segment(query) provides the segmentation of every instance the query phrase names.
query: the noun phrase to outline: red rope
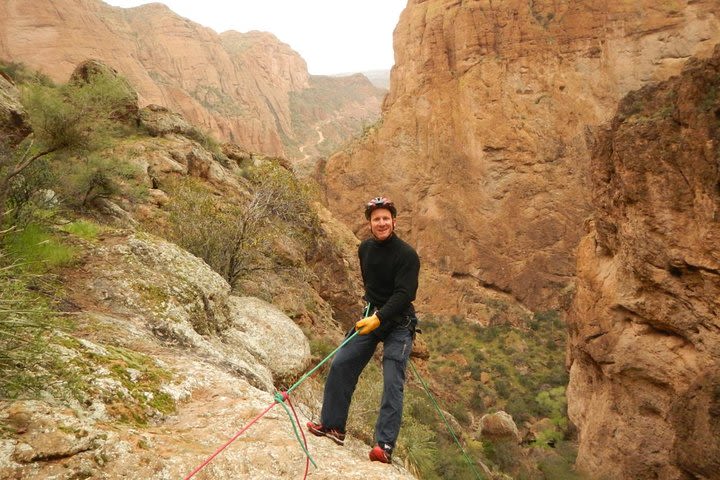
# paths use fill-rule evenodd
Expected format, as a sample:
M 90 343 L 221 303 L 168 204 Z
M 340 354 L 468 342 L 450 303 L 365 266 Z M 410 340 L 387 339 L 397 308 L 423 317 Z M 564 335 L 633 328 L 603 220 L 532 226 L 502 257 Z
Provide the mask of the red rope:
M 233 442 L 243 433 L 247 430 L 256 422 L 263 416 L 269 412 L 278 402 L 274 401 L 272 404 L 256 417 L 234 436 L 222 446 L 217 450 L 200 465 L 187 476 L 186 476 L 184 480 L 189 480 L 197 473 L 201 470 L 208 464 L 221 452 L 228 446 Z
M 290 399 L 289 395 L 285 394 L 287 401 L 290 406 L 294 416 L 297 424 L 302 436 L 305 447 L 306 452 L 308 448 L 307 444 L 307 440 L 305 436 L 303 428 L 301 426 L 300 421 L 292 403 Z M 303 479 L 304 480 L 306 479 L 309 471 L 310 457 L 306 455 L 306 464 L 305 471 Z

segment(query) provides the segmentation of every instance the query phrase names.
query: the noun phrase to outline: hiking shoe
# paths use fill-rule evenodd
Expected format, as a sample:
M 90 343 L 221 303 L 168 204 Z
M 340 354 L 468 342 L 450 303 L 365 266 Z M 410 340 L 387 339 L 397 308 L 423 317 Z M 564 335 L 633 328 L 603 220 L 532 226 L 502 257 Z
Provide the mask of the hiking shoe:
M 329 438 L 337 444 L 341 446 L 344 446 L 345 433 L 338 431 L 340 430 L 325 427 L 321 424 L 312 422 L 307 422 L 307 428 L 309 432 L 316 436 L 325 437 Z
M 369 457 L 371 461 L 377 461 L 383 463 L 390 464 L 392 456 L 392 448 L 386 444 L 382 446 L 378 443 L 369 453 Z

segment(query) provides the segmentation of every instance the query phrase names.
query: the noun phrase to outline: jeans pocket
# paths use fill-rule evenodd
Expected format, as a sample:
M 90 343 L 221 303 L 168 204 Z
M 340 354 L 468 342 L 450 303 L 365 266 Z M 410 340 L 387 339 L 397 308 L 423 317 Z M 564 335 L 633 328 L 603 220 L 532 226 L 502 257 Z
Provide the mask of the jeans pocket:
M 412 335 L 410 331 L 406 329 L 395 329 L 386 339 L 384 343 L 384 359 L 391 359 L 403 363 L 407 362 L 408 359 L 412 350 Z

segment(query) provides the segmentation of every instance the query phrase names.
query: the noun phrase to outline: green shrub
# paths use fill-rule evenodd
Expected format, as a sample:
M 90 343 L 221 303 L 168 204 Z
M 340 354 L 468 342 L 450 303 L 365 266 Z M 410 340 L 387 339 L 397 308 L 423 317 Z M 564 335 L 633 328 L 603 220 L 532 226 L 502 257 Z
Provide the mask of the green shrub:
M 429 328 L 424 324 L 424 338 L 432 352 L 448 352 L 467 361 L 467 368 L 459 367 L 465 362 L 448 362 L 443 355 L 431 354 L 427 367 L 433 376 L 436 392 L 448 403 L 453 403 L 452 412 L 465 411 L 477 417 L 487 411 L 504 410 L 511 414 L 518 425 L 532 417 L 550 417 L 554 426 L 546 435 L 549 442 L 564 437 L 567 426 L 567 416 L 564 405 L 564 388 L 568 381 L 564 365 L 564 351 L 561 347 L 566 337 L 559 312 L 551 311 L 538 313 L 534 318 L 534 327 L 522 329 L 500 324 L 484 328 L 453 318 L 442 319 L 432 318 L 438 325 Z M 520 453 L 501 448 L 491 452 L 497 465 L 508 469 L 507 473 L 514 475 L 519 473 L 510 464 Z M 463 469 L 442 460 L 433 473 L 440 478 L 461 478 Z M 416 414 L 421 411 L 413 406 L 413 416 L 419 417 L 426 426 L 433 426 L 438 437 L 442 439 L 441 426 Z M 439 442 L 440 457 L 453 458 L 452 448 Z M 507 315 L 524 315 L 522 310 L 500 305 Z M 486 384 L 481 383 L 482 371 L 489 372 L 491 381 Z M 457 381 L 458 372 L 468 372 L 461 380 Z M 489 397 L 491 403 L 487 406 L 484 399 Z M 495 450 L 494 444 L 486 447 Z M 553 344 L 551 349 L 549 339 Z
M 77 236 L 87 240 L 92 240 L 96 239 L 101 230 L 100 226 L 90 221 L 84 220 L 77 220 L 64 226 L 60 229 L 66 232 Z
M 405 411 L 415 419 L 425 425 L 434 425 L 438 420 L 437 413 L 433 404 L 424 391 L 420 391 L 411 388 L 407 391 L 405 402 Z
M 87 151 L 97 149 L 107 144 L 108 139 L 121 132 L 120 123 L 115 120 L 133 99 L 133 95 L 124 79 L 110 75 L 96 74 L 86 83 L 66 84 L 56 87 L 35 83 L 25 84 L 22 89 L 22 102 L 28 114 L 29 121 L 33 130 L 35 143 L 32 148 L 32 153 L 55 152 L 64 149 Z
M 38 210 L 51 210 L 56 200 L 52 194 L 56 179 L 48 158 L 40 158 L 22 172 L 11 179 L 8 191 L 9 208 L 12 213 L 9 217 L 9 221 L 21 226 L 33 221 Z
M 142 173 L 136 166 L 121 160 L 97 153 L 93 153 L 87 156 L 68 160 L 61 166 L 57 164 L 55 168 L 62 168 L 63 173 L 58 171 L 56 175 L 58 179 L 55 187 L 64 205 L 77 209 L 86 208 L 99 198 L 108 198 L 119 195 L 133 199 L 141 198 L 147 190 L 142 183 Z
M 482 442 L 485 456 L 493 463 L 499 467 L 502 471 L 515 471 L 519 465 L 519 461 L 521 454 L 520 448 L 514 440 L 497 440 L 495 441 L 485 440 Z
M 543 408 L 544 415 L 552 419 L 562 418 L 566 415 L 567 402 L 565 392 L 566 391 L 565 386 L 559 386 L 551 389 L 539 392 L 535 398 L 537 403 Z
M 265 217 L 259 209 L 253 210 L 251 205 L 244 208 L 234 204 L 217 202 L 205 182 L 191 177 L 183 177 L 176 182 L 168 184 L 168 190 L 173 200 L 169 207 L 169 221 L 167 229 L 161 234 L 204 260 L 209 266 L 219 273 L 232 285 L 243 275 L 255 268 L 271 268 L 267 261 L 270 254 L 268 250 L 269 235 L 265 235 Z
M 110 144 L 111 140 L 127 129 L 120 120 L 126 112 L 129 104 L 135 101 L 135 96 L 124 79 L 110 75 L 98 73 L 92 76 L 87 83 L 78 82 L 57 86 L 33 82 L 21 85 L 21 101 L 27 113 L 32 132 L 14 151 L 4 152 L 0 156 L 0 212 L 5 212 L 8 198 L 12 200 L 16 221 L 20 211 L 38 191 L 49 188 L 55 189 L 55 181 L 50 182 L 40 177 L 38 172 L 48 172 L 48 168 L 31 168 L 42 159 L 57 165 L 53 167 L 61 172 L 55 179 L 72 178 L 79 182 L 79 193 L 70 187 L 73 194 L 66 197 L 71 200 L 78 199 L 83 206 L 92 198 L 111 193 L 114 186 L 112 175 L 107 173 L 107 168 L 96 169 L 91 165 L 88 172 L 78 173 L 84 166 L 73 169 L 74 163 L 68 160 L 76 156 L 84 157 L 88 154 Z M 91 157 L 88 161 L 95 164 L 99 161 Z M 7 218 L 2 218 L 3 224 L 7 223 Z
M 435 433 L 432 429 L 415 420 L 412 416 L 406 416 L 404 420 L 398 441 L 397 452 L 405 459 L 408 469 L 417 475 L 422 472 L 428 472 L 433 470 L 437 462 L 438 451 Z
M 245 277 L 257 271 L 299 268 L 279 255 L 274 245 L 277 240 L 294 239 L 306 244 L 312 240 L 311 232 L 316 231 L 319 221 L 311 206 L 308 190 L 288 171 L 277 165 L 269 163 L 261 167 L 252 169 L 248 174 L 254 190 L 244 200 L 219 202 L 211 192 L 208 185 L 200 180 L 186 177 L 168 185 L 168 190 L 173 200 L 169 207 L 169 223 L 167 229 L 160 233 L 202 259 L 229 282 L 234 287 Z
M 453 404 L 450 409 L 451 414 L 461 425 L 468 426 L 470 425 L 470 417 L 467 409 L 464 405 L 460 404 Z
M 319 220 L 311 205 L 312 192 L 309 186 L 299 181 L 292 172 L 276 163 L 266 162 L 260 166 L 250 171 L 248 177 L 255 185 L 255 195 L 254 202 L 260 210 L 294 226 L 297 232 L 305 234 L 317 231 Z
M 574 470 L 574 465 L 577 452 L 574 447 L 567 442 L 562 441 L 558 441 L 554 449 L 550 450 L 545 450 L 546 454 L 538 463 L 538 467 L 546 479 L 559 480 L 585 480 L 585 477 Z
M 329 355 L 336 347 L 336 346 L 328 342 L 328 340 L 323 338 L 313 338 L 313 336 L 309 334 L 305 334 L 310 340 L 310 347 L 311 355 L 315 358 L 323 359 Z
M 37 71 L 32 71 L 24 64 L 20 62 L 10 61 L 0 61 L 0 70 L 11 78 L 15 84 L 29 83 L 30 82 L 51 86 L 54 84 L 48 75 Z
M 5 247 L 9 257 L 14 258 L 18 264 L 22 265 L 24 269 L 30 272 L 43 273 L 58 267 L 67 265 L 74 261 L 76 253 L 74 248 L 63 244 L 45 228 L 37 224 L 31 224 L 10 233 L 5 238 Z
M 0 245 L 0 398 L 14 398 L 36 392 L 44 386 L 45 381 L 42 375 L 38 375 L 35 366 L 43 363 L 42 358 L 47 349 L 47 333 L 53 326 L 53 316 L 47 300 L 35 291 L 28 288 L 28 284 L 33 281 L 33 275 L 28 273 L 9 258 Z

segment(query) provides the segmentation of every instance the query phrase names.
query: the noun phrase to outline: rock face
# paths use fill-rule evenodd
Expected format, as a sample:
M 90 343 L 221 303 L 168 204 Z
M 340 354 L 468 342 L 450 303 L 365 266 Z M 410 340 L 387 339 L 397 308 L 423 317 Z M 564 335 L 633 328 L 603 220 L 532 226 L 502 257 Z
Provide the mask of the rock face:
M 74 337 L 66 336 L 60 353 L 76 384 L 82 387 L 81 398 L 69 401 L 69 409 L 53 399 L 0 402 L 0 478 L 46 479 L 51 478 L 132 478 L 155 479 L 184 478 L 230 439 L 267 410 L 246 432 L 212 461 L 197 478 L 293 478 L 303 473 L 306 461 L 284 408 L 274 404 L 276 389 L 286 388 L 308 368 L 310 357 L 309 342 L 297 325 L 277 308 L 257 298 L 232 296 L 229 285 L 202 261 L 174 245 L 148 235 L 114 231 L 85 246 L 82 269 L 66 273 L 63 281 L 69 304 L 73 305 Z M 318 468 L 313 468 L 312 478 L 387 479 L 401 480 L 415 478 L 400 467 L 390 468 L 367 461 L 368 446 L 351 436 L 343 449 L 326 439 L 309 436 L 307 446 Z M 311 378 L 290 396 L 303 426 L 319 410 L 317 386 Z
M 101 60 L 127 78 L 140 95 L 140 105 L 157 104 L 182 114 L 193 124 L 216 135 L 222 140 L 234 142 L 254 151 L 300 159 L 306 158 L 299 146 L 314 144 L 319 140 L 315 127 L 325 128 L 320 122 L 300 125 L 294 123 L 290 97 L 311 87 L 312 77 L 308 74 L 305 61 L 287 45 L 268 33 L 258 32 L 240 33 L 231 31 L 219 34 L 179 16 L 158 2 L 129 9 L 111 7 L 98 0 L 55 0 L 51 2 L 31 2 L 11 0 L 0 3 L 0 59 L 17 61 L 44 72 L 56 81 L 65 82 L 76 65 L 90 58 Z M 342 79 L 337 79 L 337 89 L 345 92 L 339 105 L 333 105 L 334 121 L 356 133 L 358 117 L 372 124 L 377 118 L 385 90 L 361 88 L 346 89 Z
M 610 126 L 599 134 L 592 161 L 593 216 L 578 251 L 578 289 L 570 317 L 570 329 L 568 413 L 579 429 L 578 466 L 598 478 L 666 479 L 720 479 L 720 95 L 720 46 L 710 60 L 689 62 L 682 74 L 663 83 L 642 88 L 624 98 Z
M 27 121 L 27 115 L 19 100 L 19 93 L 11 81 L 0 74 L 0 135 L 2 139 L 0 142 L 0 146 L 12 147 L 23 139 L 32 131 Z
M 418 249 L 425 270 L 417 302 L 436 314 L 463 315 L 472 319 L 487 320 L 477 306 L 487 288 L 509 294 L 533 309 L 558 308 L 558 294 L 571 287 L 575 270 L 574 252 L 589 206 L 586 128 L 607 121 L 620 98 L 630 90 L 679 72 L 684 61 L 692 55 L 707 56 L 720 40 L 720 4 L 714 0 L 669 2 L 539 1 L 472 2 L 451 0 L 410 0 L 393 35 L 397 62 L 392 71 L 390 92 L 384 103 L 382 125 L 367 134 L 366 139 L 328 159 L 324 173 L 329 208 L 357 232 L 364 222 L 361 213 L 362 200 L 380 194 L 389 195 L 400 205 L 399 230 Z

